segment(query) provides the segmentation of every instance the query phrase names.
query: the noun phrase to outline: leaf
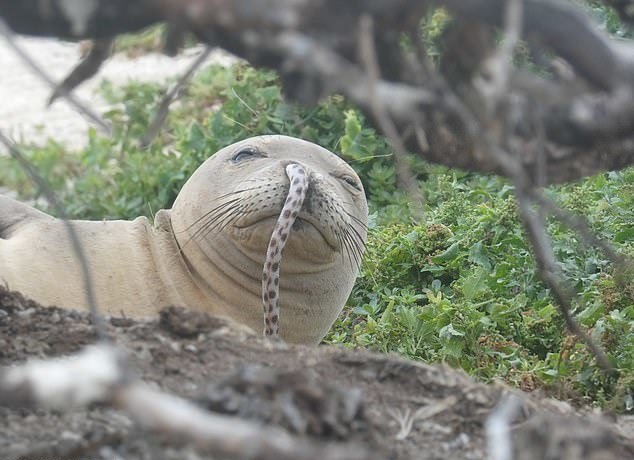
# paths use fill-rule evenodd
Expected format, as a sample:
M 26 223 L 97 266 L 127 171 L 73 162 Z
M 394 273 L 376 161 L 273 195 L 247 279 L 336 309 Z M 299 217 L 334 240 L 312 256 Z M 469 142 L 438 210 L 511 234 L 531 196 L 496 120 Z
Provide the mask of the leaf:
M 461 337 L 465 335 L 464 333 L 459 331 L 454 328 L 453 324 L 450 323 L 440 329 L 439 332 L 439 337 L 446 340 L 450 339 L 452 337 Z
M 476 299 L 480 293 L 484 291 L 487 286 L 486 282 L 487 276 L 486 272 L 482 269 L 478 269 L 465 279 L 462 286 L 462 291 L 464 296 L 466 300 L 471 301 Z
M 257 91 L 257 95 L 263 98 L 266 106 L 272 106 L 279 99 L 280 91 L 279 86 L 270 86 L 261 88 Z
M 481 266 L 488 270 L 492 269 L 491 268 L 491 263 L 489 258 L 486 254 L 482 242 L 478 242 L 472 246 L 469 252 L 468 260 Z
M 204 149 L 205 143 L 205 135 L 199 124 L 194 121 L 190 126 L 187 134 L 187 138 L 186 142 L 187 148 L 195 151 L 199 151 Z
M 438 292 L 440 289 L 442 284 L 440 280 L 436 279 L 434 279 L 431 284 L 431 289 L 434 291 Z
M 432 257 L 432 261 L 436 263 L 440 263 L 449 261 L 453 259 L 458 255 L 460 247 L 460 242 L 454 243 L 442 253 L 436 256 Z
M 616 233 L 614 237 L 614 241 L 618 243 L 624 243 L 634 239 L 634 226 L 631 227 Z

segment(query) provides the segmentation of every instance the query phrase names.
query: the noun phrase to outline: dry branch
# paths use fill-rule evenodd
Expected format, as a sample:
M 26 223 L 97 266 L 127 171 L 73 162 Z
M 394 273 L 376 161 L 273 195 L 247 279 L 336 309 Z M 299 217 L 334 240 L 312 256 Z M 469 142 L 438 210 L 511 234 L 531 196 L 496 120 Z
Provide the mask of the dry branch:
M 0 15 L 16 32 L 78 39 L 108 37 L 164 21 L 182 31 L 191 32 L 207 44 L 221 46 L 255 65 L 278 69 L 289 99 L 308 104 L 333 93 L 342 93 L 361 108 L 380 129 L 387 125 L 376 118 L 376 102 L 393 121 L 398 132 L 404 134 L 403 145 L 430 161 L 470 170 L 507 174 L 474 141 L 474 137 L 503 125 L 516 144 L 529 144 L 537 135 L 530 121 L 537 112 L 544 121 L 544 178 L 546 184 L 570 181 L 605 170 L 619 169 L 634 163 L 634 43 L 618 43 L 603 34 L 579 8 L 565 2 L 542 0 L 517 0 L 523 12 L 516 30 L 532 45 L 550 50 L 570 67 L 570 80 L 563 80 L 554 75 L 527 75 L 519 69 L 510 69 L 505 91 L 496 90 L 517 116 L 511 120 L 496 119 L 494 124 L 465 125 L 456 101 L 469 106 L 476 115 L 488 102 L 474 83 L 486 70 L 485 60 L 495 54 L 495 40 L 478 41 L 504 25 L 507 0 L 351 0 L 344 2 L 337 0 L 96 0 L 89 2 L 66 0 L 34 0 L 19 2 L 0 0 Z M 444 6 L 456 17 L 461 40 L 442 42 L 447 55 L 457 56 L 451 78 L 424 62 L 413 65 L 400 44 L 402 33 L 419 40 L 415 31 L 429 8 Z M 380 80 L 369 81 L 357 38 L 361 17 L 371 17 L 375 25 L 376 54 Z M 529 147 L 522 152 L 522 162 L 533 176 L 541 161 Z M 631 13 L 627 2 L 609 1 L 624 17 Z M 466 45 L 481 46 L 477 54 L 466 52 Z M 415 43 L 415 48 L 426 49 L 429 43 Z M 446 79 L 452 86 L 438 84 Z
M 634 2 L 631 0 L 603 0 L 603 3 L 615 9 L 620 16 L 621 20 L 629 24 L 634 24 Z
M 64 93 L 68 93 L 83 82 L 92 77 L 97 73 L 105 60 L 109 57 L 112 50 L 113 39 L 109 37 L 95 40 L 92 47 L 87 54 L 82 60 L 53 92 L 48 101 L 49 106 L 59 97 Z
M 210 55 L 211 50 L 208 46 L 201 53 L 192 63 L 189 67 L 162 99 L 150 124 L 142 138 L 140 143 L 142 147 L 148 147 L 160 132 L 169 112 L 170 105 L 193 76 L 196 71 L 205 61 Z
M 512 448 L 511 423 L 521 408 L 521 401 L 516 395 L 507 395 L 500 400 L 497 406 L 491 413 L 487 419 L 486 424 L 487 443 L 489 460 L 513 460 L 513 455 Z
M 383 99 L 377 96 L 376 85 L 380 78 L 380 73 L 374 41 L 374 27 L 372 19 L 368 16 L 362 16 L 360 26 L 359 46 L 361 58 L 368 76 L 367 96 L 370 102 L 370 108 L 381 129 L 386 135 L 390 144 L 394 151 L 394 162 L 396 171 L 401 187 L 407 191 L 410 201 L 410 207 L 413 217 L 418 221 L 422 221 L 424 214 L 424 204 L 420 186 L 411 170 L 407 164 L 407 153 L 400 134 L 388 113 L 383 106 Z
M 4 22 L 0 16 L 0 33 L 15 52 L 32 71 L 36 75 L 52 88 L 55 98 L 60 96 L 65 98 L 78 112 L 96 125 L 103 132 L 107 135 L 110 135 L 110 127 L 101 117 L 71 94 L 65 84 L 58 86 L 43 68 L 33 59 L 29 55 L 25 50 L 15 42 L 14 35 Z
M 73 356 L 51 360 L 35 360 L 22 365 L 0 370 L 0 405 L 12 407 L 41 407 L 65 410 L 97 403 L 109 405 L 124 411 L 143 427 L 181 441 L 188 441 L 228 458 L 274 460 L 311 460 L 317 458 L 340 460 L 373 459 L 377 457 L 359 446 L 349 445 L 322 445 L 303 439 L 296 438 L 282 430 L 228 416 L 214 414 L 204 410 L 186 400 L 151 388 L 139 381 L 130 378 L 125 366 L 125 357 L 120 351 L 109 345 L 94 345 Z

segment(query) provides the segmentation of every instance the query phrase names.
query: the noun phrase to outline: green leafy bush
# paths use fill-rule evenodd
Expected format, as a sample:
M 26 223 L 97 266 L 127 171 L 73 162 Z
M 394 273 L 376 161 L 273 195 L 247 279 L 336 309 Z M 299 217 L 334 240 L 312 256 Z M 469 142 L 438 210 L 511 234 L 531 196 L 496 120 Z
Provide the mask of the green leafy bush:
M 326 342 L 398 352 L 414 359 L 449 362 L 482 379 L 500 378 L 527 389 L 538 387 L 556 389 L 562 395 L 627 411 L 634 405 L 632 390 L 634 357 L 634 268 L 615 267 L 600 251 L 584 247 L 574 233 L 553 220 L 548 227 L 567 279 L 581 296 L 574 313 L 602 346 L 621 373 L 619 378 L 603 376 L 585 346 L 567 334 L 553 299 L 535 274 L 534 263 L 516 212 L 512 186 L 500 178 L 466 173 L 424 163 L 415 156 L 408 161 L 424 188 L 425 222 L 413 223 L 408 207 L 408 199 L 398 188 L 389 146 L 342 97 L 333 97 L 310 109 L 286 104 L 274 73 L 241 66 L 226 68 L 212 66 L 201 71 L 171 112 L 161 136 L 146 150 L 139 147 L 138 139 L 143 135 L 165 90 L 165 85 L 132 83 L 120 89 L 104 83 L 103 92 L 117 107 L 105 115 L 113 122 L 115 135 L 109 140 L 91 130 L 87 147 L 74 153 L 51 141 L 45 147 L 23 146 L 24 151 L 53 186 L 74 218 L 134 218 L 170 206 L 182 184 L 202 161 L 218 149 L 243 138 L 260 134 L 279 133 L 306 138 L 337 152 L 357 170 L 366 188 L 371 212 L 367 250 L 357 284 Z M 550 189 L 549 195 L 564 206 L 587 217 L 594 230 L 626 254 L 634 256 L 634 169 L 598 175 L 579 183 Z M 9 158 L 0 157 L 0 184 L 18 191 L 24 199 L 38 199 L 32 184 Z

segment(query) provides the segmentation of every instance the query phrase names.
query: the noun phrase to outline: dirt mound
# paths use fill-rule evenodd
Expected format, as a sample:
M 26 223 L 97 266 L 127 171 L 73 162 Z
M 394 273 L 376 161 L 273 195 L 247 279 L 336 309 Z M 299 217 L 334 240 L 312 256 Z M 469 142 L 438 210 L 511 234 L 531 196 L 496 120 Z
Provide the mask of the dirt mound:
M 291 346 L 256 336 L 241 327 L 204 314 L 169 308 L 157 320 L 145 321 L 117 318 L 108 319 L 108 330 L 115 342 L 128 352 L 140 378 L 154 386 L 192 400 L 207 409 L 278 426 L 300 437 L 327 443 L 353 443 L 365 446 L 385 459 L 486 459 L 486 421 L 502 397 L 514 393 L 523 400 L 511 426 L 517 459 L 557 458 L 564 459 L 622 459 L 634 457 L 634 436 L 617 423 L 582 415 L 563 403 L 517 393 L 501 385 L 479 385 L 461 372 L 442 366 L 429 366 L 393 356 L 329 346 L 316 347 Z M 203 451 L 139 429 L 123 414 L 104 406 L 65 412 L 0 408 L 0 451 L 6 460 L 43 458 L 109 460 L 210 458 Z M 42 358 L 74 353 L 97 339 L 86 314 L 52 308 L 44 308 L 0 287 L 0 365 L 9 366 L 35 357 Z

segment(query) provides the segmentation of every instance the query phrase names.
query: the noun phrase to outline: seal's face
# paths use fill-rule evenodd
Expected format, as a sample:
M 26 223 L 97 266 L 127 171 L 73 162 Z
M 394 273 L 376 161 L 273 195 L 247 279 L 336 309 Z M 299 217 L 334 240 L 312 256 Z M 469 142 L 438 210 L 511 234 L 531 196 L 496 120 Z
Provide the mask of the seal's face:
M 246 315 L 243 306 L 229 306 L 225 312 L 257 329 L 262 321 L 259 291 L 262 268 L 271 234 L 289 192 L 289 180 L 284 169 L 291 163 L 301 163 L 308 176 L 308 188 L 304 202 L 290 233 L 282 258 L 280 284 L 282 335 L 287 340 L 305 342 L 319 340 L 325 333 L 347 299 L 357 273 L 366 236 L 367 206 L 361 182 L 352 168 L 331 152 L 310 142 L 283 136 L 263 136 L 245 140 L 222 149 L 200 167 L 184 187 L 174 205 L 172 219 L 177 240 L 187 258 L 197 260 L 192 251 L 200 251 L 214 267 L 235 280 L 243 292 L 247 290 L 255 295 L 249 300 Z M 222 289 L 221 299 L 228 303 L 239 302 L 229 289 Z M 314 329 L 298 335 L 297 328 Z M 310 318 L 312 325 L 298 324 Z M 211 285 L 215 292 L 219 287 Z
M 240 240 L 243 247 L 264 255 L 273 228 L 288 194 L 289 184 L 284 169 L 290 162 L 299 163 L 306 169 L 308 176 L 308 188 L 305 201 L 293 226 L 284 257 L 302 260 L 308 265 L 316 266 L 330 263 L 339 257 L 346 257 L 358 264 L 365 238 L 364 232 L 367 219 L 367 210 L 362 185 L 354 170 L 334 154 L 315 145 L 297 140 L 281 142 L 278 137 L 247 141 L 236 145 L 225 153 L 228 173 L 245 178 L 241 184 L 236 184 L 234 193 L 226 198 L 235 199 L 235 213 L 230 220 L 232 224 L 227 227 L 227 233 Z M 299 269 L 298 263 L 289 264 L 288 272 Z

